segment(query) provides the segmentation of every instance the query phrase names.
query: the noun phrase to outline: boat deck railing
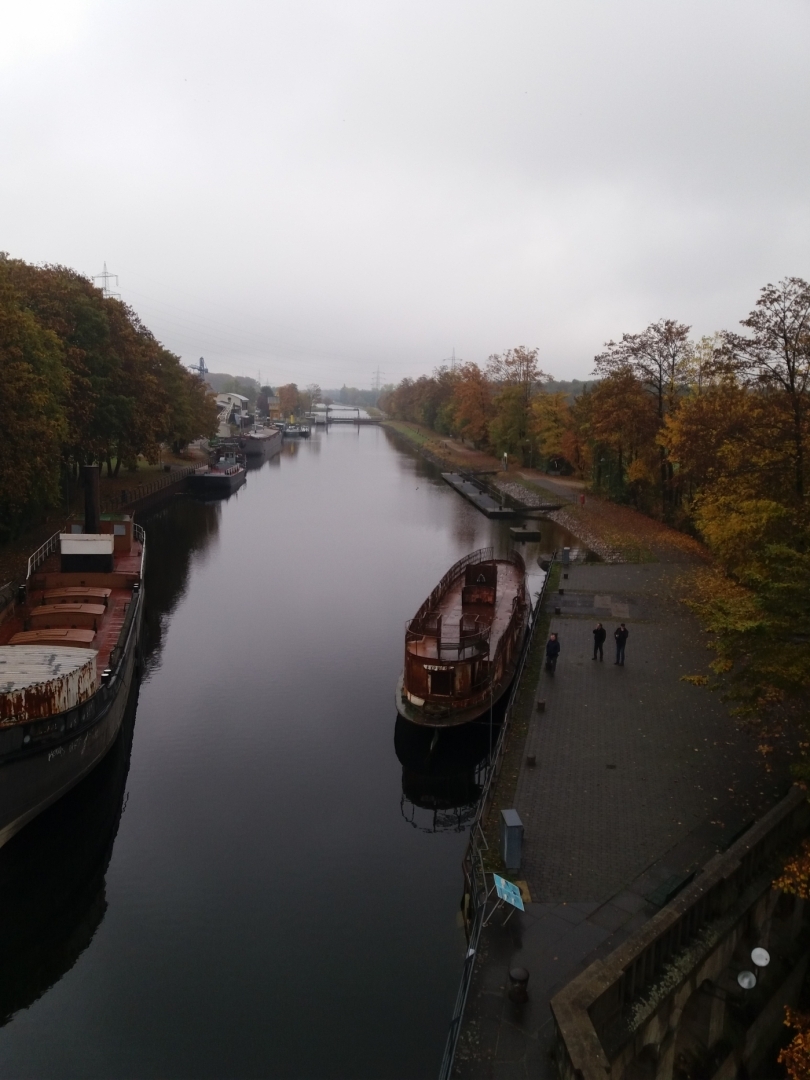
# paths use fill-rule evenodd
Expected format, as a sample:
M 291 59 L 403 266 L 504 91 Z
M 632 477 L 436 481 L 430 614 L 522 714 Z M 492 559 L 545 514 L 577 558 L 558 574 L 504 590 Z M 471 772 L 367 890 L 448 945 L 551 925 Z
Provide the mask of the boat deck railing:
M 62 530 L 55 533 L 46 541 L 29 557 L 27 567 L 26 582 L 30 579 L 35 570 L 48 558 L 48 556 L 59 549 L 59 540 Z
M 550 575 L 550 566 L 535 603 L 530 610 L 529 625 L 499 734 L 490 760 L 476 814 L 470 830 L 470 836 L 462 864 L 466 891 L 469 897 L 468 918 L 468 947 L 439 1075 L 440 1080 L 451 1080 L 457 1043 L 473 973 L 480 937 L 484 922 L 487 892 L 486 875 L 483 858 L 487 845 L 483 830 L 483 822 L 489 811 L 495 785 L 501 769 L 523 673 L 544 599 Z M 555 551 L 551 563 L 557 557 Z
M 491 546 L 476 550 L 456 562 L 445 574 L 420 607 L 415 616 L 410 622 L 409 626 L 415 624 L 418 620 L 423 619 L 436 608 L 438 601 L 452 584 L 461 576 L 467 566 L 492 560 L 494 556 L 494 550 Z

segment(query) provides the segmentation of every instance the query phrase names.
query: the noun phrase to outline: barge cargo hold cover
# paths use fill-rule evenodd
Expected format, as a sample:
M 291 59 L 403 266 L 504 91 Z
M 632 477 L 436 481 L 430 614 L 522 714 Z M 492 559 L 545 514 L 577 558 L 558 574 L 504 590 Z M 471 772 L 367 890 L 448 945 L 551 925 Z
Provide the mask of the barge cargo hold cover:
M 505 559 L 494 559 L 492 548 L 483 548 L 464 557 L 452 567 L 421 606 L 406 628 L 404 671 L 396 690 L 397 713 L 413 723 L 434 727 L 448 727 L 467 723 L 481 717 L 505 694 L 513 679 L 525 636 L 528 609 L 524 561 L 516 552 Z
M 41 718 L 72 709 L 88 699 L 98 688 L 96 651 L 83 648 L 23 646 L 0 646 L 0 749 L 9 733 L 7 726 L 21 722 Z

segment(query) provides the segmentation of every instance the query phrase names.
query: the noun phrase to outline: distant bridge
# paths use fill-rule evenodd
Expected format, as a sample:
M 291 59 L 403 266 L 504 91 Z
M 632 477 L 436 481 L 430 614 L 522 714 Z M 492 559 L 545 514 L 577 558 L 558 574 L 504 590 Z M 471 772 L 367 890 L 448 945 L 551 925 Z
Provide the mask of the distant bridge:
M 312 423 L 325 425 L 334 424 L 349 424 L 362 425 L 381 424 L 383 417 L 360 416 L 364 410 L 359 407 L 343 406 L 325 406 L 324 409 L 312 410 L 307 417 Z

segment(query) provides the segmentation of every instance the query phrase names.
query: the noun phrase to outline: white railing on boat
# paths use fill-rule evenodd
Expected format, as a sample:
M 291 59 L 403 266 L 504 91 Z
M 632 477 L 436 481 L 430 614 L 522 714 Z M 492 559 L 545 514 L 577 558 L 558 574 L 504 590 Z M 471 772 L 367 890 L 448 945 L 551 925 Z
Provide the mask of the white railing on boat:
M 136 523 L 133 523 L 133 534 L 134 538 L 141 546 L 141 577 L 143 574 L 143 569 L 145 562 L 145 531 L 142 526 Z
M 50 554 L 58 549 L 59 543 L 60 531 L 57 531 L 29 557 L 26 578 L 27 581 L 40 564 L 41 565 Z

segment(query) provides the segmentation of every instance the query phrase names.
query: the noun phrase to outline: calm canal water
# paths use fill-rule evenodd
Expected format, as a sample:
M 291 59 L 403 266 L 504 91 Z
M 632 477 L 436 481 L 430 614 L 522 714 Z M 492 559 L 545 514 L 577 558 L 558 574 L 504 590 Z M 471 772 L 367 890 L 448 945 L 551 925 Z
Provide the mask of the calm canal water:
M 482 728 L 427 755 L 424 743 L 396 721 L 393 690 L 402 665 L 404 624 L 453 561 L 479 545 L 508 550 L 508 528 L 491 523 L 442 482 L 437 472 L 383 428 L 337 428 L 285 446 L 281 456 L 249 474 L 247 485 L 226 502 L 204 505 L 183 497 L 143 521 L 147 529 L 147 670 L 121 739 L 94 775 L 0 850 L 0 1075 L 11 1077 L 126 1077 L 433 1078 L 438 1069 L 466 945 L 459 921 L 460 862 L 489 735 Z M 552 526 L 546 543 L 525 546 L 528 562 L 569 537 Z

